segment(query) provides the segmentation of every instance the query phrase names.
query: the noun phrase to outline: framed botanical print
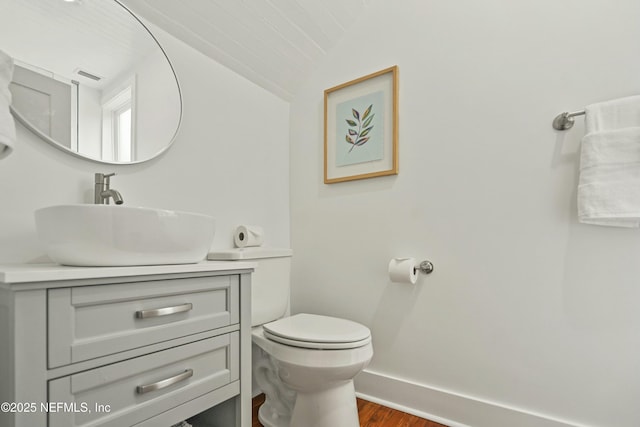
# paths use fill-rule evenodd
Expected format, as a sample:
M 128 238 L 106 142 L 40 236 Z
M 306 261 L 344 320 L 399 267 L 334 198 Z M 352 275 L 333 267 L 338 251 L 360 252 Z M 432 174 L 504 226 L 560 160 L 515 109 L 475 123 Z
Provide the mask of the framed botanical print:
M 324 184 L 398 174 L 398 67 L 394 66 L 326 90 L 324 96 Z

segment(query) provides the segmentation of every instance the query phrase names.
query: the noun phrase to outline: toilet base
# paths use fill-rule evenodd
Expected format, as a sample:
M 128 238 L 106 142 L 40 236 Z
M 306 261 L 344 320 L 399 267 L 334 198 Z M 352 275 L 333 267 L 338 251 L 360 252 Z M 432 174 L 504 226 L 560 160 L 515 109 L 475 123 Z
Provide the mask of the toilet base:
M 330 388 L 317 391 L 298 391 L 295 404 L 291 418 L 291 422 L 290 427 L 360 427 L 353 380 L 349 380 L 338 384 Z
M 290 427 L 291 423 L 290 417 L 286 416 L 282 416 L 272 409 L 269 403 L 265 401 L 260 407 L 258 411 L 258 418 L 261 424 L 265 427 Z
M 291 416 L 295 401 L 296 393 L 284 384 L 280 379 L 278 375 L 278 368 L 271 356 L 258 347 L 256 355 L 258 360 L 254 358 L 252 371 L 254 379 L 265 395 L 265 401 L 260 407 L 258 413 L 258 417 L 263 426 L 268 427 L 289 427 Z

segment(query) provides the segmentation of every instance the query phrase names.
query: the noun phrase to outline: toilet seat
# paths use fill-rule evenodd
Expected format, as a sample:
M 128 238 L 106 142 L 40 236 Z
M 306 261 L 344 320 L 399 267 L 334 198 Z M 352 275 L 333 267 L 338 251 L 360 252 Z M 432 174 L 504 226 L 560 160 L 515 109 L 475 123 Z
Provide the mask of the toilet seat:
M 263 325 L 264 336 L 268 339 L 285 345 L 309 349 L 327 350 L 338 349 L 351 349 L 365 346 L 371 342 L 370 329 L 358 323 L 349 320 L 312 314 L 301 313 Z

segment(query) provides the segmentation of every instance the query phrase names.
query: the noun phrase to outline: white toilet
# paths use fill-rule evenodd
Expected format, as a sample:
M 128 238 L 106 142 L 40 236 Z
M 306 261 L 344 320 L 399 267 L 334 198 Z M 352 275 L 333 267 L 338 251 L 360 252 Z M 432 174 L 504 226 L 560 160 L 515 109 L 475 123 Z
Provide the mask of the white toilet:
M 265 403 L 259 408 L 259 419 L 265 427 L 358 427 L 359 423 L 353 382 L 353 378 L 368 365 L 373 355 L 370 330 L 364 326 L 345 319 L 302 313 L 287 317 L 290 286 L 290 268 L 291 250 L 255 247 L 238 249 L 209 254 L 209 259 L 228 260 L 250 260 L 258 264 L 252 278 L 252 337 L 254 345 L 253 378 L 266 396 Z

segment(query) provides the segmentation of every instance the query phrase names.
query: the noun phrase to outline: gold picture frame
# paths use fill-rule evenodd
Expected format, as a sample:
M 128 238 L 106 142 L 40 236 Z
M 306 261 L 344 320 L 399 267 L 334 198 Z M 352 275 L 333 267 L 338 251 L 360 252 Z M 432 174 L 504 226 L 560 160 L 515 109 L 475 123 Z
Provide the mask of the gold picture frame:
M 324 91 L 324 183 L 328 184 L 398 174 L 398 66 L 393 66 L 382 70 L 331 88 Z

